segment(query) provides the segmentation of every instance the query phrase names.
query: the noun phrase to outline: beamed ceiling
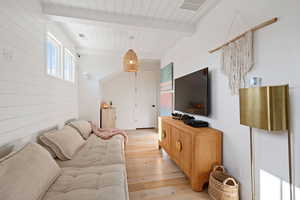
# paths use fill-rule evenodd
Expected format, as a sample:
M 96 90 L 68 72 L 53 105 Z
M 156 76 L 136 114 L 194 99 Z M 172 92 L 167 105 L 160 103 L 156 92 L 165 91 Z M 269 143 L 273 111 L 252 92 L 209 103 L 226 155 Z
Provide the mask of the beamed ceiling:
M 137 52 L 145 57 L 160 57 L 167 49 L 172 47 L 177 41 L 184 37 L 191 36 L 195 31 L 197 22 L 212 8 L 220 1 L 218 0 L 198 0 L 188 1 L 202 3 L 197 12 L 180 8 L 184 0 L 42 0 L 44 12 L 52 20 L 62 24 L 63 27 L 76 42 L 80 52 L 101 52 L 120 53 L 124 52 L 129 48 L 135 48 Z M 129 36 L 134 36 L 134 40 L 129 40 Z M 83 34 L 83 38 L 78 35 Z

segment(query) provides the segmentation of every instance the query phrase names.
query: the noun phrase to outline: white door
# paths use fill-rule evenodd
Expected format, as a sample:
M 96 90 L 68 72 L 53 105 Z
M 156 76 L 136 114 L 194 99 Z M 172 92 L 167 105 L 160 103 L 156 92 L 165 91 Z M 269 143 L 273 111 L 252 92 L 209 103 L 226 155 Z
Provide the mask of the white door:
M 158 72 L 154 71 L 141 71 L 137 73 L 136 89 L 135 108 L 135 118 L 136 128 L 152 128 L 156 127 L 157 117 L 157 102 L 158 80 L 159 76 Z

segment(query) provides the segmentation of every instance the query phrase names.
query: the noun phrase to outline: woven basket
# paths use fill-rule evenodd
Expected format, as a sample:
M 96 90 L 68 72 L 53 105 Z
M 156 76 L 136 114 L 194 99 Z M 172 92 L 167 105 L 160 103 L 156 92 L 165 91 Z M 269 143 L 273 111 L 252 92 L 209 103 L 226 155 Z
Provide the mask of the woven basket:
M 222 166 L 215 166 L 212 171 L 210 175 L 208 192 L 212 199 L 215 200 L 239 200 L 239 185 L 235 179 L 231 176 L 227 174 L 226 175 L 225 168 Z

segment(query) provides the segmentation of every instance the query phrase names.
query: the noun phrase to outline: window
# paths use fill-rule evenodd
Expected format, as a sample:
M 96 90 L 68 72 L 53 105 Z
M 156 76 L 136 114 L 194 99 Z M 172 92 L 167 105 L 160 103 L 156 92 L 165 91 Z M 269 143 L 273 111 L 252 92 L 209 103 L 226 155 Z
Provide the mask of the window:
M 64 80 L 74 82 L 75 78 L 75 57 L 71 52 L 71 51 L 66 48 L 64 48 L 61 42 L 54 37 L 51 33 L 47 33 L 47 74 Z
M 73 55 L 69 50 L 65 48 L 64 51 L 64 80 L 70 81 L 74 82 L 74 75 L 75 73 L 74 74 L 75 68 L 75 63 L 74 59 L 75 60 Z
M 52 35 L 49 33 L 48 32 L 47 39 L 47 73 L 50 75 L 60 78 L 62 74 L 61 65 L 61 51 L 62 47 L 60 42 Z

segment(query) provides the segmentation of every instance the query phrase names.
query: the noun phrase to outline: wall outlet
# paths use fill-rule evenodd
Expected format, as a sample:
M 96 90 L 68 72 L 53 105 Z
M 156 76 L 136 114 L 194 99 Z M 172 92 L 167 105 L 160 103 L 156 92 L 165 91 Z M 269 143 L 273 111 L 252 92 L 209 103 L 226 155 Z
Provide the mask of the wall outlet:
M 11 62 L 13 59 L 13 50 L 7 48 L 3 48 L 1 51 L 1 56 L 2 56 L 4 60 Z

